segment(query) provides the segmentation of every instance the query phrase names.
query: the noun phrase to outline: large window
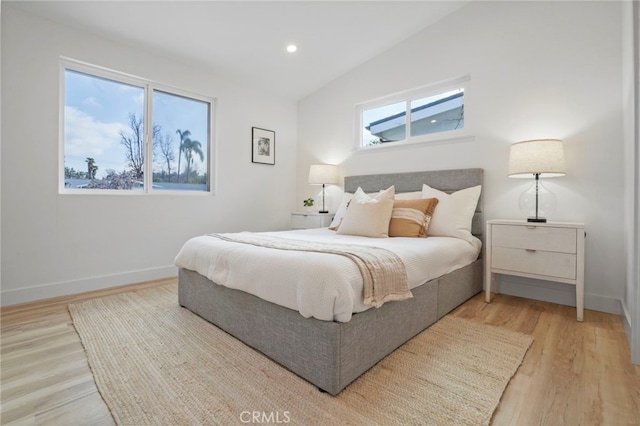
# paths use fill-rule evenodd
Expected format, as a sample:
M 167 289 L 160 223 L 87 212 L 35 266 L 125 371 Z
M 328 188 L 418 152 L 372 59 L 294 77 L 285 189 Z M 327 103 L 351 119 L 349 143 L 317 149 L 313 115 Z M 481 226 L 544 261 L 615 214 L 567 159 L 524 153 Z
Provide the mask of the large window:
M 193 191 L 210 192 L 213 100 L 161 86 L 155 83 L 63 59 L 63 91 L 62 138 L 63 192 L 82 193 L 89 191 L 134 192 Z
M 436 86 L 416 89 L 358 105 L 356 109 L 357 115 L 359 142 L 359 147 L 369 147 L 401 142 L 416 142 L 459 137 L 465 128 L 465 88 L 468 76 L 460 79 Z

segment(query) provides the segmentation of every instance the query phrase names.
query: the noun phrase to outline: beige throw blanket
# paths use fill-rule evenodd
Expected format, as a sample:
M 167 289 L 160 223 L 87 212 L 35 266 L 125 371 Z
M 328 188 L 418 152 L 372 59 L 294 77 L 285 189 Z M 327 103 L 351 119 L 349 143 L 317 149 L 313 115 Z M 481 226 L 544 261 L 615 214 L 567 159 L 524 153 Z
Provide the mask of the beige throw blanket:
M 360 245 L 347 245 L 293 240 L 245 232 L 229 234 L 209 234 L 212 236 L 227 241 L 283 250 L 291 250 L 316 252 L 340 255 L 349 258 L 358 268 L 363 278 L 363 303 L 370 306 L 379 307 L 388 301 L 404 300 L 412 297 L 408 284 L 407 274 L 405 266 L 401 259 L 391 251 L 382 248 Z

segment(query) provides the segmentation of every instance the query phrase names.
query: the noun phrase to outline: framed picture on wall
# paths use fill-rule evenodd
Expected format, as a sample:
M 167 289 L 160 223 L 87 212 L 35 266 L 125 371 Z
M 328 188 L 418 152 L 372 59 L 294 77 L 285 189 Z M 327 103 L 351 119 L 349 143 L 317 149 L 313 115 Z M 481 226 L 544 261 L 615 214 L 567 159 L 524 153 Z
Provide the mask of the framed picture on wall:
M 275 164 L 275 132 L 273 131 L 256 127 L 252 127 L 252 162 L 273 165 Z

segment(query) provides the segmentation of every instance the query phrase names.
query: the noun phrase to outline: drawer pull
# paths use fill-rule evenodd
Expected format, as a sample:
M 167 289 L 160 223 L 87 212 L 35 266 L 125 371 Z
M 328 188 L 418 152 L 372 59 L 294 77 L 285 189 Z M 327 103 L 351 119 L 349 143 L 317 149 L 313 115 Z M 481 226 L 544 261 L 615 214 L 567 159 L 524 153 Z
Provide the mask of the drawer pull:
M 538 250 L 532 249 L 525 249 L 526 252 L 530 253 L 534 253 Z
M 536 229 L 537 227 L 533 225 L 526 225 L 526 228 L 529 229 Z

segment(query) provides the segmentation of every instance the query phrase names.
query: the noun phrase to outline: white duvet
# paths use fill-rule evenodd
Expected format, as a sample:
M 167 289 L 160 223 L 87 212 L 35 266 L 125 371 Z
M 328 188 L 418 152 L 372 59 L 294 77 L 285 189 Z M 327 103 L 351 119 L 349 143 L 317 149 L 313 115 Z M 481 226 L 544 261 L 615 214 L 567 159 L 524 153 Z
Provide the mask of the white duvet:
M 358 269 L 350 259 L 340 255 L 312 252 L 279 250 L 221 240 L 212 236 L 205 235 L 189 239 L 179 252 L 175 260 L 176 266 L 197 272 L 217 284 L 247 292 L 270 302 L 298 311 L 305 317 L 313 317 L 321 320 L 347 322 L 353 314 L 371 308 L 362 303 L 362 278 Z M 448 237 L 410 238 L 372 238 L 337 234 L 326 228 L 263 233 L 285 238 L 342 244 L 354 244 L 378 246 L 396 253 L 405 263 L 410 290 L 430 280 L 467 265 L 476 259 L 481 248 L 481 242 L 475 238 L 470 242 L 460 239 Z

